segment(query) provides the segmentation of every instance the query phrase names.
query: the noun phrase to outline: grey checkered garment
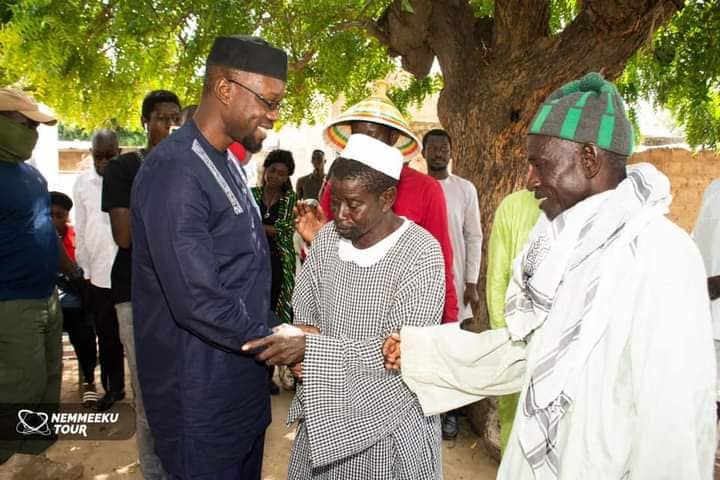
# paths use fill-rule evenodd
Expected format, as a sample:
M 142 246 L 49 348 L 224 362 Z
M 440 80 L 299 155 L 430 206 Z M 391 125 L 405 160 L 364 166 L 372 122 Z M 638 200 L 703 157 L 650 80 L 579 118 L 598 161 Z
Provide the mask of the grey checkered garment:
M 314 241 L 310 254 L 300 273 L 293 297 L 295 323 L 315 325 L 321 330 L 322 335 L 309 335 L 303 366 L 303 383 L 299 386 L 289 412 L 288 423 L 299 422 L 289 467 L 289 479 L 336 479 L 340 480 L 401 479 L 416 480 L 441 478 L 441 437 L 438 417 L 424 417 L 416 397 L 395 373 L 384 369 L 381 348 L 384 338 L 404 325 L 425 326 L 439 324 L 442 315 L 445 291 L 443 258 L 438 244 L 425 230 L 412 223 L 381 260 L 368 268 L 340 259 L 338 255 L 339 237 L 332 222 L 325 227 Z

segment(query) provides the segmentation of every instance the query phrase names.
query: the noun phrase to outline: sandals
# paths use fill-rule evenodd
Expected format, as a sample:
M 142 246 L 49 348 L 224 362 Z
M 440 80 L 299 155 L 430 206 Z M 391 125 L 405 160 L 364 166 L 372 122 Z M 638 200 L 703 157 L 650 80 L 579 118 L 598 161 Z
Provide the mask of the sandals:
M 99 397 L 96 391 L 94 384 L 90 384 L 84 383 L 81 388 L 82 393 L 81 402 L 83 406 L 88 409 L 93 409 L 96 407 Z

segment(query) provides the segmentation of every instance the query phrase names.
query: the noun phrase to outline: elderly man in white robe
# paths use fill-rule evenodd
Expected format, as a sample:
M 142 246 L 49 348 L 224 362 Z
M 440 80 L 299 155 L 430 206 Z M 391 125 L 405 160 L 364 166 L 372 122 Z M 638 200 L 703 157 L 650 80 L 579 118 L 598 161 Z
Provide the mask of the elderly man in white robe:
M 300 327 L 282 326 L 273 335 L 247 344 L 246 349 L 264 348 L 257 359 L 274 364 L 298 364 L 292 370 L 301 381 L 290 409 L 288 423 L 298 422 L 298 427 L 289 465 L 289 478 L 300 480 L 441 479 L 441 438 L 439 417 L 424 416 L 417 398 L 395 373 L 384 368 L 381 346 L 388 335 L 406 325 L 427 326 L 439 324 L 442 316 L 445 292 L 443 257 L 438 243 L 426 230 L 392 212 L 403 162 L 400 151 L 366 135 L 354 134 L 330 170 L 331 204 L 335 220 L 321 230 L 299 275 L 293 295 L 294 323 Z
M 712 479 L 715 438 L 715 371 L 710 313 L 703 262 L 690 237 L 665 217 L 671 200 L 668 179 L 649 164 L 625 166 L 633 147 L 633 133 L 616 87 L 595 73 L 561 87 L 546 100 L 531 123 L 527 145 L 529 165 L 528 188 L 534 191 L 544 213 L 513 266 L 513 275 L 506 298 L 507 328 L 475 334 L 454 329 L 405 327 L 383 344 L 388 368 L 401 368 L 404 381 L 418 396 L 426 415 L 452 409 L 487 396 L 522 392 L 509 443 L 498 472 L 498 479 Z

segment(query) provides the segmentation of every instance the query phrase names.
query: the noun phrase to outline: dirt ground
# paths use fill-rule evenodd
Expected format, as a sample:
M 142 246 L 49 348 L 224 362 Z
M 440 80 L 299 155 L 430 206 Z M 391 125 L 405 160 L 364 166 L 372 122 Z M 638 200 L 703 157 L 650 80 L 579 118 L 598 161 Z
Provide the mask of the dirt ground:
M 136 463 L 137 452 L 134 438 L 123 441 L 60 441 L 48 450 L 47 454 L 50 459 L 61 462 L 84 465 L 83 480 L 141 480 L 142 476 Z M 475 435 L 470 431 L 470 427 L 466 418 L 461 418 L 461 433 L 455 441 L 443 441 L 443 457 L 444 479 L 449 480 L 482 480 L 495 478 L 497 467 L 493 460 L 488 457 Z M 292 396 L 291 392 L 284 392 L 272 398 L 272 409 L 273 421 L 267 432 L 266 439 L 263 480 L 280 480 L 287 478 L 287 467 L 290 449 L 294 438 L 294 429 L 285 426 L 285 420 Z M 79 401 L 77 386 L 77 363 L 74 359 L 66 358 L 64 364 L 62 402 L 75 403 Z M 126 391 L 131 392 L 128 384 Z
M 143 480 L 137 462 L 137 451 L 134 437 L 123 441 L 59 441 L 47 451 L 47 456 L 54 461 L 84 466 L 83 480 Z M 489 480 L 496 478 L 497 466 L 488 456 L 475 435 L 471 432 L 468 420 L 461 416 L 461 433 L 455 441 L 443 441 L 443 467 L 445 480 Z M 272 398 L 272 414 L 274 419 L 267 432 L 265 450 L 263 480 L 281 480 L 286 478 L 289 453 L 294 437 L 294 429 L 286 427 L 284 422 L 292 396 L 290 392 L 281 391 L 281 394 Z M 65 403 L 75 403 L 79 402 L 77 361 L 69 355 L 64 360 L 63 385 L 61 401 Z M 717 450 L 714 480 L 720 480 L 720 449 Z M 0 465 L 0 478 L 3 478 L 3 467 Z M 126 391 L 131 392 L 131 388 L 127 384 Z M 123 401 L 129 403 L 131 399 Z

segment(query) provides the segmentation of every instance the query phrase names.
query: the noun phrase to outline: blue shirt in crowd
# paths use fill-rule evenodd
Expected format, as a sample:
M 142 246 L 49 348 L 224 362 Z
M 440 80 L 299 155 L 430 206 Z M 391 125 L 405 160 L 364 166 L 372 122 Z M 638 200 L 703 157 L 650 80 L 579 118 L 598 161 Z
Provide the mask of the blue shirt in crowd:
M 13 163 L 0 161 L 0 301 L 27 299 L 40 299 L 49 297 L 53 290 L 58 270 L 59 242 L 50 215 L 50 200 L 46 181 L 37 169 L 26 163 Z

